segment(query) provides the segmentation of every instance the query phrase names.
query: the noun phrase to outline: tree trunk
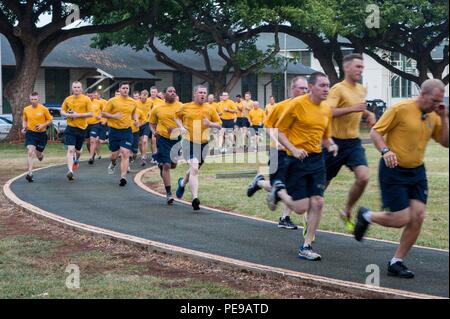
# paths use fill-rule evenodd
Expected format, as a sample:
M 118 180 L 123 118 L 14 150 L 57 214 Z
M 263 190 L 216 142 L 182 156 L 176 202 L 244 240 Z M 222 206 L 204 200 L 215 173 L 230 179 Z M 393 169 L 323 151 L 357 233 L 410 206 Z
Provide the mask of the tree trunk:
M 336 71 L 335 64 L 334 66 L 332 52 L 326 52 L 326 50 L 314 50 L 313 48 L 313 52 L 314 56 L 319 62 L 324 72 L 328 77 L 330 81 L 331 86 L 339 82 L 341 80 L 340 79 Z
M 29 97 L 33 90 L 34 86 L 39 70 L 41 63 L 36 47 L 28 45 L 22 60 L 20 61 L 16 61 L 16 69 L 14 77 L 5 87 L 5 95 L 11 105 L 13 120 L 13 125 L 11 130 L 6 139 L 12 142 L 19 141 L 21 137 L 22 115 L 24 107 L 29 104 Z
M 229 92 L 234 88 L 237 83 L 241 78 L 241 75 L 237 73 L 234 73 L 232 77 L 227 83 L 225 87 L 225 91 Z

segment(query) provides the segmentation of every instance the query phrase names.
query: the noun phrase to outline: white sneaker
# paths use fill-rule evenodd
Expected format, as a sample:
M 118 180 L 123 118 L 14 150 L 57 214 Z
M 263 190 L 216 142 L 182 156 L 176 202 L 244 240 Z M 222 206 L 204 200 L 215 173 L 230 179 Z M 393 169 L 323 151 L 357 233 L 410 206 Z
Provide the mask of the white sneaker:
M 311 246 L 309 245 L 305 246 L 300 247 L 298 254 L 299 258 L 308 260 L 313 261 L 317 261 L 321 260 L 321 255 L 313 251 Z
M 115 170 L 115 166 L 117 166 L 112 164 L 114 163 L 110 163 L 108 167 L 108 173 L 109 175 L 113 175 Z

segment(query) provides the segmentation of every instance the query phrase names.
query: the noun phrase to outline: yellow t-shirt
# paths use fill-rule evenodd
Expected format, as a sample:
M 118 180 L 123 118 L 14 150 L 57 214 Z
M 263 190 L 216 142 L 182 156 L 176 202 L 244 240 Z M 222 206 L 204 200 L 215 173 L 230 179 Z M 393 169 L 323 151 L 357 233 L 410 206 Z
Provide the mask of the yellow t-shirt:
M 104 109 L 108 101 L 104 99 L 100 99 L 98 100 L 102 106 L 102 110 Z M 107 118 L 102 117 L 101 122 L 103 124 L 107 124 Z
M 142 110 L 144 115 L 146 116 L 144 122 L 149 122 L 150 115 L 153 105 L 153 104 L 152 100 L 148 98 L 144 103 L 140 100 L 137 100 L 137 105 L 138 109 Z
M 61 109 L 63 111 L 66 113 L 72 111 L 76 113 L 87 113 L 92 112 L 92 103 L 89 97 L 82 94 L 78 96 L 72 95 L 66 98 L 63 103 Z M 79 118 L 73 119 L 71 118 L 67 118 L 67 125 L 85 130 L 87 126 L 87 118 L 85 117 L 83 118 Z
M 117 129 L 123 129 L 130 128 L 133 124 L 133 113 L 135 113 L 137 106 L 135 100 L 129 97 L 116 96 L 118 97 L 111 98 L 108 102 L 104 110 L 105 113 L 109 113 L 113 114 L 120 113 L 124 116 L 120 120 L 116 119 L 108 118 L 108 126 Z
M 102 121 L 97 119 L 97 116 L 101 116 L 104 106 L 101 100 L 100 100 L 95 99 L 91 101 L 92 103 L 92 108 L 93 116 L 87 119 L 87 123 L 88 125 L 100 123 Z
M 442 130 L 441 118 L 434 112 L 428 113 L 426 119 L 422 121 L 422 113 L 415 99 L 409 99 L 396 104 L 386 110 L 386 111 L 373 128 L 381 135 L 386 135 L 386 145 L 396 154 L 399 166 L 405 168 L 414 168 L 423 164 L 424 156 L 428 141 L 431 137 L 439 143 Z
M 271 104 L 270 103 L 266 105 L 265 109 L 266 115 L 269 115 L 274 108 L 276 104 L 277 103 Z
M 140 125 L 148 125 L 148 122 L 146 122 L 146 117 L 144 112 L 142 109 L 136 108 L 136 112 L 138 115 L 138 121 Z M 131 125 L 132 132 L 133 134 L 139 132 L 139 126 L 135 126 L 134 124 L 134 120 L 132 120 L 132 127 Z
M 240 102 L 235 102 L 235 104 L 237 108 L 237 112 L 236 114 L 237 118 L 243 117 L 243 113 L 242 112 L 243 106 L 242 101 Z
M 345 80 L 334 85 L 330 90 L 327 100 L 328 105 L 332 108 L 343 108 L 353 106 L 362 103 L 366 103 L 367 89 L 360 84 L 353 85 Z M 332 129 L 333 133 L 333 137 L 344 139 L 358 138 L 360 134 L 360 124 L 363 112 L 353 112 L 342 116 L 333 118 L 333 125 Z
M 42 104 L 38 104 L 35 108 L 31 105 L 25 107 L 23 111 L 23 115 L 22 116 L 23 120 L 27 122 L 27 130 L 35 132 L 45 132 L 45 129 L 40 131 L 35 126 L 44 124 L 49 121 L 54 120 L 50 113 L 47 107 L 43 106 Z
M 251 125 L 259 125 L 259 126 L 263 124 L 265 117 L 265 113 L 262 109 L 258 108 L 257 109 L 253 108 L 249 113 L 248 116 L 249 122 L 250 120 Z
M 169 133 L 169 129 L 173 129 L 178 127 L 174 119 L 177 111 L 179 111 L 183 104 L 179 102 L 175 102 L 170 104 L 166 103 L 153 108 L 151 113 L 150 120 L 150 124 L 156 124 L 156 130 L 157 134 L 165 138 L 170 139 L 172 135 Z M 173 139 L 177 139 L 178 135 L 173 137 Z
M 204 126 L 203 121 L 205 117 L 212 122 L 216 123 L 221 124 L 221 121 L 216 111 L 214 110 L 207 104 L 201 105 L 194 102 L 183 104 L 180 108 L 176 113 L 176 118 L 180 119 L 183 123 L 183 126 L 189 131 L 188 140 L 194 143 L 203 144 L 208 142 L 210 136 L 208 127 Z
M 293 99 L 294 98 L 289 98 L 273 105 L 272 110 L 269 114 L 269 115 L 265 117 L 264 126 L 268 128 L 275 128 L 275 126 L 281 114 L 284 109 Z
M 232 120 L 236 118 L 236 113 L 234 113 L 228 112 L 224 110 L 226 108 L 232 110 L 237 110 L 237 108 L 236 103 L 229 99 L 220 102 L 220 108 L 222 111 L 222 113 L 221 118 L 225 120 Z
M 152 107 L 152 108 L 160 105 L 165 104 L 165 100 L 163 100 L 158 97 L 154 98 L 156 99 L 148 98 L 150 99 L 147 99 L 151 101 L 153 106 Z
M 242 113 L 242 117 L 248 118 L 248 114 L 253 108 L 253 102 L 251 99 L 247 101 L 246 100 L 242 100 L 242 104 L 243 108 Z
M 310 100 L 310 95 L 308 94 L 293 99 L 285 108 L 275 126 L 282 132 L 285 133 L 288 139 L 296 148 L 303 149 L 309 153 L 321 153 L 322 139 L 331 137 L 332 114 L 331 109 L 326 102 L 315 104 Z M 292 155 L 288 149 L 287 154 Z

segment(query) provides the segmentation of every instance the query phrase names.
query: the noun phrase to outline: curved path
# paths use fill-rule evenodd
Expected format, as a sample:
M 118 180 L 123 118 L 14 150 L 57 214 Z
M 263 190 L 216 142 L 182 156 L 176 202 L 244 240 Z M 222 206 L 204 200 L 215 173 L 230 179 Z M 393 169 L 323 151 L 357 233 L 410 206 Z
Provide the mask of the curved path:
M 83 161 L 74 182 L 68 182 L 65 176 L 66 165 L 54 166 L 35 172 L 35 183 L 28 183 L 22 176 L 7 183 L 4 188 L 8 197 L 18 204 L 36 213 L 49 212 L 56 215 L 55 219 L 64 222 L 74 221 L 77 227 L 81 224 L 93 226 L 94 232 L 102 232 L 99 228 L 111 231 L 112 237 L 118 234 L 127 240 L 144 243 L 170 251 L 186 254 L 193 254 L 200 257 L 255 270 L 275 273 L 340 288 L 361 289 L 371 292 L 377 292 L 379 296 L 428 297 L 432 296 L 449 298 L 449 251 L 414 247 L 406 263 L 416 274 L 416 278 L 410 280 L 387 277 L 386 272 L 387 262 L 396 248 L 396 244 L 382 241 L 369 240 L 359 243 L 349 236 L 325 232 L 318 232 L 314 248 L 322 254 L 323 260 L 319 262 L 310 262 L 298 259 L 296 253 L 302 237 L 301 230 L 291 231 L 278 229 L 274 223 L 220 212 L 203 208 L 195 213 L 189 205 L 177 202 L 171 207 L 166 206 L 164 198 L 148 192 L 130 180 L 125 188 L 118 187 L 118 175 L 108 175 L 106 171 L 107 161 L 101 160 L 90 166 Z M 374 264 L 380 267 L 380 288 L 365 285 L 367 276 L 366 267 Z M 242 199 L 247 200 L 243 192 Z

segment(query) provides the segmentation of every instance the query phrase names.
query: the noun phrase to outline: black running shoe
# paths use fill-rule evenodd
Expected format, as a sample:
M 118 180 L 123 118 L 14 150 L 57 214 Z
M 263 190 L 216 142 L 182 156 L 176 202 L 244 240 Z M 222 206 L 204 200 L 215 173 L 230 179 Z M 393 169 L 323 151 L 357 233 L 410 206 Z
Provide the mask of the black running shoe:
M 69 181 L 75 180 L 74 179 L 73 172 L 69 171 L 66 175 Z
M 185 190 L 185 186 L 182 187 L 180 183 L 182 183 L 180 182 L 184 180 L 183 179 L 182 177 L 178 179 L 178 186 L 176 192 L 176 196 L 179 200 L 180 199 L 183 197 Z
M 122 187 L 126 185 L 127 184 L 127 180 L 125 178 L 121 178 L 120 181 L 119 186 L 123 186 Z
M 192 206 L 194 210 L 200 210 L 200 200 L 198 198 L 194 198 L 192 201 Z
M 357 219 L 354 231 L 354 236 L 357 241 L 361 241 L 363 238 L 369 226 L 369 222 L 362 216 L 365 212 L 369 211 L 368 209 L 364 207 L 359 207 L 357 215 Z
M 280 217 L 278 225 L 278 228 L 282 228 L 294 230 L 298 228 L 298 226 L 291 221 L 290 216 L 286 216 L 285 218 Z
M 265 180 L 264 176 L 260 175 L 256 175 L 250 185 L 248 186 L 247 191 L 247 195 L 248 197 L 252 197 L 257 191 L 261 189 L 262 188 L 258 186 L 258 182 L 262 180 Z
M 273 184 L 271 192 L 267 195 L 266 199 L 268 206 L 270 210 L 275 211 L 277 207 L 277 203 L 281 200 L 280 199 L 277 193 L 282 189 L 285 189 L 285 185 L 281 182 L 279 181 L 277 181 Z
M 94 157 L 93 157 L 89 159 L 88 164 L 93 165 L 94 163 Z
M 35 181 L 33 179 L 33 175 L 31 174 L 27 174 L 26 176 L 26 180 L 31 183 L 31 182 Z
M 166 195 L 166 200 L 168 205 L 172 205 L 174 203 L 174 199 L 172 194 L 171 193 Z
M 407 268 L 402 261 L 397 261 L 397 262 L 391 265 L 389 261 L 388 266 L 388 276 L 392 276 L 397 277 L 410 279 L 415 277 L 414 273 Z

